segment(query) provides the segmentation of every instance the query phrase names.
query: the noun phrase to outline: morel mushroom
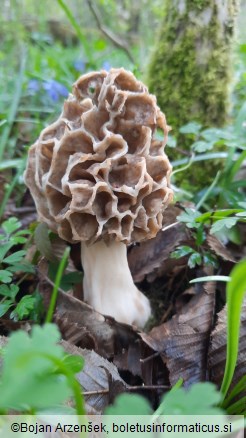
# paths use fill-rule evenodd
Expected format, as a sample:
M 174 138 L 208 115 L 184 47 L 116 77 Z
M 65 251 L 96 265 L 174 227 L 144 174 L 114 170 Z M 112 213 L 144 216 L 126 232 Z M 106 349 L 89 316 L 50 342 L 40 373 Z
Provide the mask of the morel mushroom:
M 170 183 L 171 166 L 164 152 L 168 129 L 164 115 L 156 104 L 156 98 L 148 93 L 147 88 L 130 73 L 120 68 L 86 74 L 80 77 L 74 85 L 73 92 L 65 102 L 62 114 L 56 122 L 43 130 L 37 142 L 30 148 L 25 180 L 35 201 L 40 221 L 46 222 L 50 228 L 62 238 L 71 243 L 81 242 L 82 263 L 84 271 L 84 299 L 101 313 L 113 316 L 117 321 L 144 326 L 150 315 L 150 302 L 135 286 L 128 266 L 126 244 L 143 241 L 154 237 L 162 225 L 163 211 L 172 198 Z M 163 130 L 164 142 L 155 137 L 156 129 Z

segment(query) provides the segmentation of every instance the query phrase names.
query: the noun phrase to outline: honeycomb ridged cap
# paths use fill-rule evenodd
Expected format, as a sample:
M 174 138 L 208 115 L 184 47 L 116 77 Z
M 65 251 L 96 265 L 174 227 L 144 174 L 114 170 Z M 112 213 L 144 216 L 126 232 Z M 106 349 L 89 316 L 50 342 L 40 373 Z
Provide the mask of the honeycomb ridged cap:
M 73 87 L 73 92 L 65 102 L 62 113 L 56 122 L 44 129 L 36 142 L 30 149 L 24 179 L 34 199 L 40 220 L 45 223 L 62 238 L 70 242 L 86 241 L 92 243 L 102 239 L 106 242 L 113 240 L 129 243 L 153 238 L 162 226 L 163 212 L 172 198 L 172 191 L 170 187 L 171 166 L 164 150 L 169 128 L 166 123 L 165 117 L 157 105 L 155 96 L 149 94 L 146 86 L 135 78 L 133 74 L 120 68 L 86 74 L 80 77 Z M 163 141 L 156 137 L 157 129 L 163 132 Z

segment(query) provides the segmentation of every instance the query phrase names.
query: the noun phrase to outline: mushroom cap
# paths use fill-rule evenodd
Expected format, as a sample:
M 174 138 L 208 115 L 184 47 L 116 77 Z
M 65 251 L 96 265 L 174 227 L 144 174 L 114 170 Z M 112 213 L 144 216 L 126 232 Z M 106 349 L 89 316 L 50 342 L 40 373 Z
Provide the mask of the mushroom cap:
M 24 179 L 34 199 L 40 220 L 45 223 L 62 238 L 70 242 L 86 241 L 92 243 L 102 239 L 106 242 L 113 240 L 128 243 L 153 238 L 162 226 L 163 211 L 173 197 L 170 182 L 171 167 L 164 150 L 169 128 L 166 123 L 165 117 L 157 105 L 155 96 L 149 94 L 146 86 L 135 78 L 133 74 L 120 68 L 86 74 L 80 77 L 73 86 L 73 92 L 65 102 L 62 113 L 56 122 L 44 129 L 36 142 L 30 149 Z M 163 132 L 163 141 L 156 137 L 157 129 Z

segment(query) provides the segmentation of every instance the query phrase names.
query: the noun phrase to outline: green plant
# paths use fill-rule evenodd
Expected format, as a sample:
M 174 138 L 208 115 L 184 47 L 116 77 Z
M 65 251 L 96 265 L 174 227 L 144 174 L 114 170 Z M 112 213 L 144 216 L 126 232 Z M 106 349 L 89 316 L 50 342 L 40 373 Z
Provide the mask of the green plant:
M 0 376 L 0 410 L 3 415 L 14 409 L 23 413 L 34 413 L 56 407 L 73 396 L 75 403 L 76 414 L 85 415 L 83 396 L 81 393 L 81 388 L 75 376 L 83 367 L 83 359 L 80 357 L 66 354 L 62 346 L 57 344 L 60 339 L 60 335 L 56 326 L 52 324 L 47 324 L 42 327 L 38 326 L 33 327 L 31 334 L 26 333 L 22 330 L 16 332 L 11 335 L 6 346 L 2 349 L 3 360 L 2 372 Z
M 0 317 L 7 313 L 11 308 L 12 310 L 10 317 L 16 320 L 21 320 L 29 315 L 34 310 L 36 303 L 37 295 L 25 295 L 19 300 L 16 299 L 20 289 L 19 286 L 23 280 L 26 274 L 34 273 L 35 269 L 33 265 L 25 259 L 26 253 L 26 249 L 14 250 L 17 245 L 22 244 L 26 244 L 30 234 L 30 230 L 20 230 L 21 224 L 17 219 L 13 217 L 2 223 L 2 228 L 3 232 L 0 236 Z M 24 274 L 19 281 L 14 282 L 14 279 L 17 272 L 20 272 Z
M 181 127 L 179 131 L 184 137 L 187 144 L 189 144 L 190 158 L 177 159 L 173 163 L 174 169 L 173 176 L 179 186 L 193 193 L 193 197 L 199 206 L 203 205 L 206 210 L 210 209 L 212 205 L 217 204 L 219 208 L 229 207 L 234 208 L 238 207 L 238 203 L 243 202 L 245 182 L 243 177 L 238 177 L 238 173 L 246 156 L 246 149 L 245 134 L 242 127 L 245 119 L 245 110 L 243 106 L 234 123 L 221 129 L 214 127 L 203 129 L 201 124 L 196 122 L 191 122 Z M 201 161 L 208 162 L 209 169 L 205 166 L 201 166 Z M 183 170 L 190 169 L 184 174 Z M 181 150 L 177 146 L 177 152 Z M 180 165 L 186 165 L 180 168 Z M 179 174 L 176 179 L 177 172 Z M 210 187 L 208 191 L 208 184 Z M 204 193 L 206 196 L 204 200 Z
M 195 248 L 191 247 L 187 245 L 182 245 L 178 246 L 176 250 L 172 252 L 171 257 L 177 259 L 185 256 L 189 256 L 187 263 L 190 268 L 193 268 L 197 265 L 211 265 L 215 267 L 217 266 L 216 258 L 209 250 L 204 250 L 203 245 L 206 239 L 206 233 L 203 222 L 197 222 L 197 220 L 200 216 L 199 212 L 190 208 L 186 208 L 184 212 L 180 214 L 177 218 L 179 221 L 185 223 L 188 228 L 192 229 L 192 234 L 194 238 Z
M 246 221 L 246 202 L 242 202 L 238 204 L 243 208 L 218 210 L 211 211 L 201 214 L 197 209 L 187 208 L 177 217 L 178 221 L 184 223 L 192 232 L 195 242 L 195 248 L 186 245 L 178 246 L 171 256 L 177 259 L 189 255 L 188 262 L 188 267 L 193 268 L 197 265 L 208 265 L 210 264 L 217 267 L 215 255 L 214 257 L 211 252 L 203 249 L 202 244 L 205 242 L 207 233 L 214 234 L 220 233 L 220 237 L 228 237 L 228 231 L 235 226 L 238 222 L 245 223 Z

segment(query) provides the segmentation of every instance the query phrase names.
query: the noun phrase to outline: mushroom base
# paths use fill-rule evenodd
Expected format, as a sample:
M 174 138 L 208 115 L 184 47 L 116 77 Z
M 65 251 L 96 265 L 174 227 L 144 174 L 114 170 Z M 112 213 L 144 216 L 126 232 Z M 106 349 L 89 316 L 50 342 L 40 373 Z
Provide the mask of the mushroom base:
M 134 284 L 128 264 L 127 257 L 127 249 L 125 244 L 120 242 L 113 242 L 108 246 L 102 241 L 89 246 L 82 242 L 81 245 L 81 256 L 84 273 L 83 287 L 84 289 L 84 299 L 97 311 L 105 315 L 111 316 L 120 322 L 137 325 L 139 327 L 143 327 L 150 316 L 151 310 L 149 301 L 137 288 Z

